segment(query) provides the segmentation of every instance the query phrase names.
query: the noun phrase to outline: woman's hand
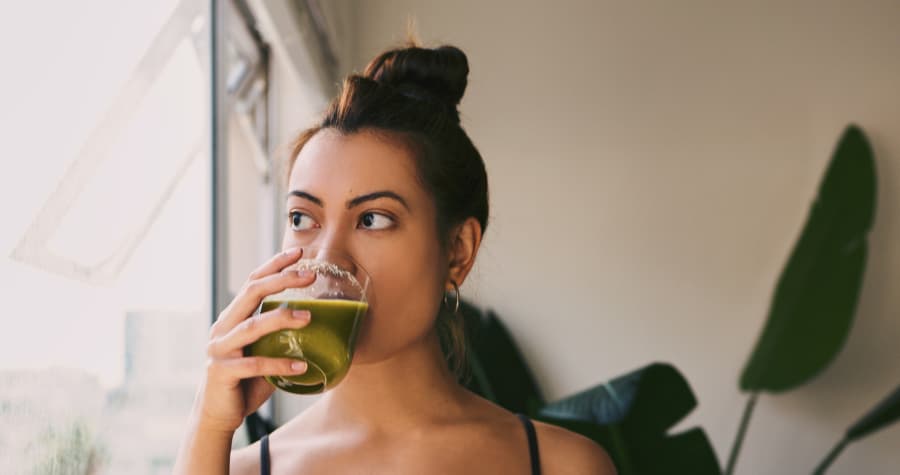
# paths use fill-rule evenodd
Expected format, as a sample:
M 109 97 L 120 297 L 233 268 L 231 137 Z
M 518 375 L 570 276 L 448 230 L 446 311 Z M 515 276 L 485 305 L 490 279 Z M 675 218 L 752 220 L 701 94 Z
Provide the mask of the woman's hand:
M 264 297 L 286 289 L 309 286 L 315 279 L 315 272 L 299 272 L 283 269 L 296 262 L 302 255 L 302 249 L 291 249 L 277 255 L 253 272 L 237 296 L 220 314 L 211 328 L 207 350 L 208 358 L 206 374 L 195 401 L 194 414 L 197 429 L 231 434 L 239 427 L 245 417 L 257 409 L 273 393 L 274 388 L 261 377 L 268 375 L 295 375 L 304 373 L 307 367 L 305 362 L 288 358 L 244 357 L 243 348 L 269 333 L 279 330 L 301 328 L 309 323 L 311 316 L 309 311 L 281 307 L 258 315 L 253 315 Z

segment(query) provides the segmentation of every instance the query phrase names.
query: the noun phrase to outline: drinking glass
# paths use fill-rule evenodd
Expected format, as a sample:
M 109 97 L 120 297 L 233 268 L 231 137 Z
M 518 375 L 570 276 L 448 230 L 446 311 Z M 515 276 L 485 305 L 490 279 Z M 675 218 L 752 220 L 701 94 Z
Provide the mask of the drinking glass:
M 307 269 L 316 273 L 316 280 L 309 287 L 291 288 L 264 298 L 257 312 L 265 312 L 282 306 L 311 312 L 312 318 L 308 325 L 299 329 L 284 329 L 265 335 L 245 349 L 246 354 L 256 356 L 293 358 L 307 362 L 308 368 L 304 374 L 288 376 L 265 376 L 266 380 L 278 388 L 295 394 L 313 394 L 323 392 L 336 386 L 346 375 L 350 367 L 358 334 L 369 306 L 368 294 L 371 280 L 367 272 L 346 253 L 329 248 L 304 247 L 301 260 L 287 268 L 294 271 Z

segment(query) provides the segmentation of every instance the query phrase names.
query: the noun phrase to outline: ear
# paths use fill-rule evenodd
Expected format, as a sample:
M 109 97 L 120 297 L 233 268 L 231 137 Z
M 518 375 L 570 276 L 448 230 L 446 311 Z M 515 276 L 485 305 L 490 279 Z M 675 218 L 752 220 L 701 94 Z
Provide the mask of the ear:
M 461 286 L 474 264 L 475 260 L 482 238 L 482 230 L 479 221 L 473 217 L 469 217 L 462 223 L 453 229 L 449 243 L 449 272 L 448 279 L 454 281 L 457 285 Z M 449 280 L 445 285 L 450 287 Z

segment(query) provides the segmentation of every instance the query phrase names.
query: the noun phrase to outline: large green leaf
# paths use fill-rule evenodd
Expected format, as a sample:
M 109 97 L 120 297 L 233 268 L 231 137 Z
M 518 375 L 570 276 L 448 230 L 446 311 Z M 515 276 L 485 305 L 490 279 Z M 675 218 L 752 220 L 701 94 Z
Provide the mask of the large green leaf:
M 605 447 L 613 459 L 621 475 L 646 475 L 684 473 L 703 475 L 717 475 L 721 473 L 714 451 L 704 432 L 698 428 L 669 436 L 667 432 L 696 406 L 696 400 L 686 380 L 674 367 L 666 364 L 653 364 L 546 406 L 530 370 L 511 336 L 494 312 L 483 313 L 464 301 L 462 308 L 470 334 L 468 355 L 472 376 L 466 387 L 512 411 L 524 413 L 536 419 L 563 427 L 588 437 Z
M 851 125 L 844 132 L 831 160 L 801 235 L 782 273 L 776 288 L 765 327 L 741 376 L 740 386 L 743 391 L 785 391 L 804 383 L 826 367 L 839 351 L 846 339 L 856 309 L 867 255 L 867 237 L 872 225 L 875 211 L 876 179 L 872 150 L 864 134 L 858 127 Z
M 671 436 L 668 431 L 695 408 L 697 403 L 689 384 L 676 368 L 667 364 L 655 363 L 545 406 L 538 412 L 537 419 L 564 427 L 591 438 L 606 448 L 613 459 L 621 475 L 646 475 L 682 473 L 719 475 L 721 471 L 714 451 L 704 432 L 697 427 Z
M 468 355 L 471 378 L 466 384 L 469 389 L 511 411 L 531 415 L 545 402 L 530 369 L 508 331 L 497 316 L 491 311 L 483 313 L 468 302 L 462 301 L 461 310 L 466 319 Z

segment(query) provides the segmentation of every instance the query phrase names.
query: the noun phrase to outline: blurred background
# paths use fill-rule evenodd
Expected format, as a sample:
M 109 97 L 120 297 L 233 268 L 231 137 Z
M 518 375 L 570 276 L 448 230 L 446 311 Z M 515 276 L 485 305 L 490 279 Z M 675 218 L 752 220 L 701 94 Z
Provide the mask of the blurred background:
M 317 118 L 346 74 L 361 70 L 375 54 L 402 41 L 411 16 L 425 45 L 455 44 L 468 54 L 471 72 L 461 108 L 463 125 L 485 158 L 491 189 L 491 221 L 474 273 L 461 289 L 464 298 L 503 317 L 547 398 L 559 398 L 655 361 L 675 364 L 690 382 L 700 406 L 675 428 L 703 426 L 724 466 L 746 400 L 736 381 L 764 324 L 776 281 L 798 235 L 836 142 L 847 123 L 860 124 L 871 141 L 878 171 L 878 213 L 869 240 L 869 259 L 853 326 L 842 352 L 828 369 L 794 392 L 760 398 L 735 474 L 808 473 L 856 418 L 900 382 L 900 297 L 895 284 L 900 276 L 900 1 L 822 2 L 594 1 L 174 0 L 145 1 L 93 0 L 79 2 L 7 2 L 0 18 L 4 150 L 0 179 L 4 222 L 0 236 L 4 331 L 0 332 L 0 473 L 169 473 L 203 367 L 207 326 L 254 267 L 280 247 L 283 157 L 287 141 Z M 900 429 L 892 426 L 845 450 L 829 474 L 891 474 L 900 472 Z M 282 423 L 313 400 L 280 392 L 261 412 Z M 249 442 L 239 430 L 235 446 Z

